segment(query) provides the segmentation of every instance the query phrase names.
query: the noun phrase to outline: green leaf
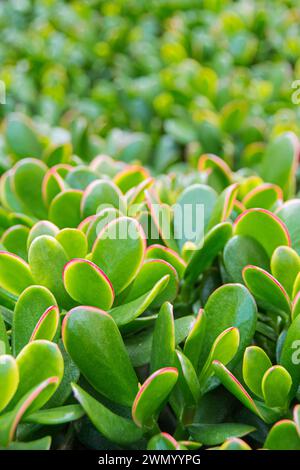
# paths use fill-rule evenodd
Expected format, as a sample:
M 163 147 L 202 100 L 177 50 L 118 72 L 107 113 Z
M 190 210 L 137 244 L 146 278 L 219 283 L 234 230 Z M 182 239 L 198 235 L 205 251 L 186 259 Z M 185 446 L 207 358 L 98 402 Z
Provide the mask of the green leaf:
M 200 222 L 202 222 L 202 217 L 204 218 L 202 227 L 201 228 L 203 233 L 207 226 L 217 199 L 217 194 L 211 187 L 199 184 L 194 184 L 184 190 L 179 197 L 174 208 L 174 234 L 180 249 L 181 250 L 184 245 L 188 240 L 196 244 L 203 241 L 199 237 L 200 233 L 195 233 L 193 238 L 187 238 L 185 235 L 187 226 L 191 231 L 196 223 L 197 227 Z
M 273 426 L 268 435 L 264 444 L 264 449 L 273 450 L 300 450 L 300 438 L 296 426 L 294 422 L 289 420 L 283 420 L 278 422 Z
M 297 390 L 300 384 L 300 369 L 299 365 L 300 361 L 299 351 L 300 345 L 300 316 L 297 316 L 293 321 L 288 329 L 282 348 L 280 358 L 280 364 L 288 371 L 292 378 L 293 383 L 291 389 L 290 393 L 290 397 L 293 397 Z
M 225 246 L 223 256 L 225 268 L 231 280 L 238 283 L 243 283 L 242 270 L 248 265 L 252 265 L 260 267 L 267 270 L 269 269 L 269 259 L 267 254 L 261 244 L 251 237 L 243 235 L 236 235 L 231 238 Z
M 76 307 L 67 314 L 63 322 L 62 335 L 65 347 L 71 357 L 82 373 L 96 390 L 106 396 L 111 400 L 126 406 L 131 406 L 137 391 L 137 378 L 129 359 L 120 333 L 114 321 L 110 315 L 98 309 L 91 307 Z
M 219 449 L 220 450 L 229 450 L 227 451 L 233 450 L 231 451 L 238 450 L 236 451 L 245 450 L 251 450 L 247 443 L 246 444 L 243 440 L 236 438 L 231 438 L 227 440 L 226 440 Z
M 34 341 L 44 339 L 50 341 L 52 341 L 56 334 L 58 328 L 59 322 L 59 311 L 57 306 L 51 306 L 43 313 L 35 327 L 31 336 L 30 341 Z
M 178 370 L 179 375 L 178 380 L 176 387 L 183 393 L 184 399 L 184 406 L 187 407 L 197 404 L 200 396 L 201 392 L 199 381 L 195 370 L 191 362 L 181 351 L 177 350 L 176 352 L 177 360 L 175 364 Z
M 255 266 L 246 266 L 243 271 L 243 277 L 246 285 L 256 299 L 257 303 L 265 309 L 274 311 L 284 316 L 290 316 L 291 310 L 291 303 L 288 295 L 282 285 L 270 274 L 266 271 Z
M 147 445 L 147 450 L 179 450 L 179 444 L 170 434 L 163 432 L 161 433 L 156 435 L 152 437 L 149 441 Z
M 43 147 L 37 134 L 35 130 L 32 125 L 32 122 L 25 116 L 21 114 L 17 113 L 12 113 L 7 121 L 6 129 L 6 133 L 5 137 L 8 144 L 13 153 L 19 158 L 23 158 L 27 155 L 31 155 L 36 158 L 41 158 L 43 150 Z
M 262 417 L 261 413 L 256 404 L 241 384 L 227 368 L 223 364 L 216 360 L 213 364 L 214 371 L 216 375 L 227 390 L 231 393 L 247 408 L 255 414 L 260 417 Z
M 78 385 L 72 384 L 74 395 L 79 402 L 91 421 L 98 431 L 102 434 L 109 440 L 125 446 L 136 442 L 142 438 L 142 431 L 130 420 L 117 415 L 92 397 L 80 387 Z
M 201 354 L 203 342 L 205 338 L 206 318 L 204 309 L 200 309 L 191 329 L 190 330 L 185 342 L 183 351 L 186 356 L 190 360 L 196 371 L 198 370 L 198 366 L 199 358 Z
M 197 250 L 193 253 L 192 257 L 187 266 L 185 273 L 185 278 L 189 283 L 194 283 L 200 275 L 208 268 L 209 268 L 220 251 L 222 251 L 227 242 L 230 238 L 232 234 L 232 227 L 230 223 L 227 222 L 214 226 L 209 232 L 208 232 L 204 240 L 203 247 Z
M 133 280 L 137 274 L 142 264 L 145 251 L 145 236 L 139 223 L 134 219 L 126 217 L 122 217 L 109 223 L 100 233 L 93 247 L 91 260 L 103 270 L 113 284 L 116 295 L 125 289 Z
M 175 329 L 173 313 L 173 307 L 170 303 L 166 302 L 161 307 L 155 323 L 152 342 L 152 347 L 150 365 L 150 372 L 153 372 L 164 367 L 169 367 L 174 365 L 175 355 Z
M 66 307 L 70 306 L 71 300 L 64 287 L 62 276 L 63 270 L 68 261 L 67 256 L 63 248 L 55 238 L 46 235 L 42 235 L 34 240 L 31 245 L 29 251 L 29 263 L 35 282 L 49 289 L 53 294 L 59 303 Z
M 256 305 L 253 298 L 249 292 L 244 286 L 237 284 L 228 284 L 217 289 L 209 298 L 205 306 L 206 321 L 209 328 L 207 327 L 199 364 L 199 368 L 202 368 L 208 356 L 216 338 L 228 328 L 235 327 L 239 330 L 240 338 L 240 342 L 237 354 L 231 364 L 236 364 L 242 356 L 244 349 L 248 346 L 252 339 L 255 331 L 257 314 Z
M 14 168 L 14 174 L 13 178 L 15 191 L 17 196 L 26 207 L 28 213 L 33 215 L 38 218 L 45 218 L 47 213 L 42 196 L 42 182 L 47 170 L 47 166 L 39 160 L 31 158 L 24 158 L 17 163 Z
M 240 340 L 239 329 L 231 327 L 222 332 L 216 339 L 213 344 L 208 357 L 203 367 L 199 376 L 199 382 L 203 387 L 208 378 L 213 374 L 213 370 L 212 365 L 215 360 L 219 361 L 226 365 L 233 359 L 238 350 Z
M 0 287 L 2 287 L 11 293 L 17 295 L 21 294 L 24 289 L 29 286 L 33 284 L 34 282 L 29 266 L 23 259 L 16 255 L 8 252 L 0 251 Z
M 269 257 L 271 257 L 275 249 L 279 246 L 290 246 L 291 244 L 290 236 L 287 228 L 283 222 L 274 214 L 264 209 L 250 209 L 243 212 L 236 220 L 234 226 L 234 235 L 245 235 L 253 238 L 262 245 Z
M 261 164 L 260 173 L 264 180 L 278 185 L 283 189 L 285 198 L 291 197 L 295 188 L 295 175 L 298 156 L 298 140 L 295 134 L 291 132 L 287 132 L 280 135 L 269 144 Z M 284 160 L 282 157 L 284 154 Z
M 84 218 L 97 213 L 102 209 L 109 207 L 118 209 L 121 213 L 126 214 L 126 201 L 119 188 L 112 182 L 108 180 L 96 180 L 89 185 L 84 192 L 81 204 L 81 213 Z
M 129 289 L 129 293 L 126 299 L 126 303 L 134 300 L 143 295 L 153 288 L 158 281 L 165 276 L 169 276 L 169 282 L 165 288 L 153 301 L 151 305 L 153 307 L 160 307 L 165 301 L 171 302 L 175 299 L 177 294 L 179 281 L 177 273 L 173 266 L 163 260 L 146 260 L 144 263 L 138 273 L 132 285 Z
M 294 284 L 297 276 L 300 271 L 300 258 L 296 252 L 292 248 L 283 246 L 279 247 L 275 250 L 271 259 L 271 271 L 273 275 L 281 284 L 285 289 L 288 295 L 292 298 Z
M 11 227 L 4 232 L 1 239 L 1 243 L 4 245 L 7 251 L 15 254 L 22 258 L 26 261 L 27 259 L 27 241 L 29 233 L 29 228 L 25 226 L 21 225 L 15 225 Z
M 299 437 L 300 437 L 300 406 L 299 404 L 294 407 L 293 415 Z
M 279 208 L 276 213 L 279 218 L 286 226 L 290 235 L 292 248 L 300 255 L 300 203 L 299 199 L 293 199 L 288 201 L 281 206 Z
M 36 403 L 41 401 L 41 396 L 49 395 L 49 393 L 54 389 L 52 388 L 57 386 L 58 381 L 58 377 L 50 377 L 40 383 L 33 388 L 24 395 L 22 397 L 17 403 L 12 411 L 7 412 L 0 417 L 0 445 L 6 448 L 14 438 L 18 425 L 23 417 L 23 416 L 27 414 L 29 410 L 36 409 Z
M 82 259 L 73 259 L 65 265 L 63 273 L 63 279 L 66 290 L 72 298 L 82 305 L 94 306 L 104 310 L 110 309 L 114 300 L 114 291 L 111 282 L 101 269 L 95 264 L 90 261 Z
M 134 367 L 138 367 L 146 364 L 150 362 L 151 353 L 152 347 L 152 335 L 153 333 L 151 329 L 148 329 L 130 337 L 126 339 L 126 347 L 130 358 Z M 184 317 L 176 319 L 175 322 L 175 342 L 177 346 L 184 341 L 188 334 L 192 326 L 195 318 L 191 315 L 189 315 Z
M 218 424 L 194 424 L 188 427 L 189 431 L 193 437 L 205 445 L 215 445 L 222 444 L 226 440 L 230 438 L 238 437 L 242 437 L 255 431 L 254 427 L 246 424 L 234 423 L 222 423 Z
M 169 281 L 169 276 L 164 276 L 156 283 L 152 289 L 145 294 L 130 302 L 125 303 L 115 307 L 110 310 L 109 313 L 113 318 L 118 326 L 123 326 L 128 324 L 138 318 L 152 303 L 159 293 L 163 291 L 167 285 Z
M 83 232 L 77 229 L 71 228 L 65 228 L 58 233 L 55 237 L 64 249 L 67 255 L 70 259 L 75 258 L 84 258 L 88 251 L 88 247 L 87 238 Z
M 19 374 L 18 367 L 16 361 L 12 356 L 8 355 L 0 355 L 0 412 L 4 409 L 13 397 L 17 389 L 19 382 Z
M 224 222 L 229 218 L 233 209 L 237 194 L 238 190 L 238 184 L 233 184 L 229 186 L 219 195 L 213 210 L 208 226 L 208 230 L 211 230 L 215 226 Z
M 26 345 L 19 354 L 16 359 L 19 371 L 19 385 L 15 395 L 9 405 L 10 409 L 17 404 L 22 397 L 37 385 L 50 377 L 56 377 L 57 379 L 53 385 L 48 387 L 46 391 L 40 394 L 38 399 L 34 403 L 30 410 L 32 412 L 42 407 L 54 393 L 63 377 L 64 367 L 62 356 L 57 345 L 45 340 L 37 340 Z
M 292 320 L 294 320 L 300 313 L 300 293 L 299 291 L 295 298 L 293 302 L 292 309 Z
M 142 385 L 137 394 L 132 407 L 132 417 L 137 426 L 144 428 L 151 428 L 154 426 L 158 416 L 168 397 L 177 381 L 178 375 L 178 371 L 174 368 L 168 367 L 166 368 L 160 369 L 153 373 Z
M 173 266 L 176 270 L 179 278 L 183 277 L 186 266 L 185 262 L 178 254 L 178 253 L 173 250 L 162 245 L 152 245 L 147 248 L 145 255 L 145 260 L 153 260 L 158 259 L 163 260 L 167 262 Z
M 12 345 L 14 354 L 18 354 L 21 350 L 29 341 L 32 336 L 37 324 L 45 314 L 49 308 L 58 306 L 57 305 L 55 298 L 51 292 L 47 288 L 40 286 L 30 286 L 22 292 L 15 306 L 12 329 Z
M 27 442 L 22 442 L 14 441 L 16 442 L 11 442 L 8 447 L 4 448 L 0 448 L 0 450 L 9 450 L 13 451 L 24 450 L 28 451 L 37 450 L 49 450 L 51 445 L 51 436 L 47 436 L 33 441 Z
M 9 353 L 10 351 L 10 346 L 7 332 L 5 322 L 7 322 L 7 317 L 4 313 L 4 311 L 6 311 L 11 312 L 7 309 L 4 308 L 6 307 L 1 306 L 0 309 L 0 355 L 2 354 Z
M 48 221 L 44 220 L 37 222 L 31 229 L 28 236 L 27 243 L 27 249 L 29 249 L 31 244 L 33 240 L 42 235 L 47 235 L 55 237 L 58 234 L 59 230 L 57 226 Z
M 57 425 L 71 422 L 80 419 L 85 413 L 83 409 L 80 405 L 66 405 L 61 407 L 51 409 L 41 410 L 32 413 L 25 417 L 24 421 L 27 423 L 32 423 L 44 425 Z
M 246 209 L 257 208 L 272 210 L 272 209 L 278 201 L 282 201 L 283 197 L 282 190 L 277 186 L 273 184 L 265 183 L 261 184 L 250 191 L 244 198 L 242 202 Z
M 253 393 L 262 398 L 263 398 L 262 385 L 262 380 L 266 372 L 272 365 L 270 360 L 265 351 L 257 346 L 249 346 L 245 351 L 243 361 L 243 378 L 246 384 Z
M 274 366 L 267 370 L 263 377 L 262 382 L 262 390 L 264 399 L 267 406 L 271 407 L 275 407 L 284 408 L 287 406 L 289 393 L 292 385 L 292 380 L 290 375 L 284 367 L 278 365 Z
M 49 220 L 60 228 L 76 228 L 81 221 L 80 206 L 83 193 L 79 190 L 70 189 L 72 190 L 66 190 L 56 195 L 51 202 L 49 209 Z

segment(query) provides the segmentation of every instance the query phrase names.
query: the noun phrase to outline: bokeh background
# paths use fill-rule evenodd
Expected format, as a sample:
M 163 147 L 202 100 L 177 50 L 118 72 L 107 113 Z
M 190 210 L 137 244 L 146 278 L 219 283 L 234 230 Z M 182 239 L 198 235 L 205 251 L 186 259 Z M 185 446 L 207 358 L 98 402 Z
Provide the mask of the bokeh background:
M 102 152 L 125 161 L 139 161 L 160 172 L 184 161 L 195 162 L 201 153 L 211 152 L 221 156 L 234 168 L 255 167 L 263 154 L 266 142 L 287 129 L 300 135 L 300 106 L 292 102 L 293 82 L 300 78 L 300 7 L 299 0 L 86 0 L 1 0 L 0 5 L 0 78 L 6 85 L 6 105 L 0 105 L 1 129 L 0 151 L 2 172 L 8 167 L 11 161 L 26 156 L 40 156 L 49 145 L 66 155 L 75 154 L 86 161 Z

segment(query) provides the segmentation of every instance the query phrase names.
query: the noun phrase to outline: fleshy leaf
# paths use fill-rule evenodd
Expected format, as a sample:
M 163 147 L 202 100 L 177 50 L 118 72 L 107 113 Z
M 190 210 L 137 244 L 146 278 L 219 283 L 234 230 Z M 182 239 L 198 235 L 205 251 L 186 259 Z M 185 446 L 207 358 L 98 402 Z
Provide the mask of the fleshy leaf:
M 269 211 L 262 209 L 258 209 L 250 209 L 242 213 L 235 222 L 234 227 L 234 235 L 246 235 L 253 238 L 262 245 L 268 255 L 271 257 L 275 249 L 279 246 L 290 246 L 291 244 L 290 236 L 287 228 L 283 222 L 275 215 Z
M 27 423 L 32 423 L 44 425 L 57 425 L 71 422 L 81 418 L 85 413 L 83 409 L 80 405 L 67 405 L 60 407 L 51 409 L 47 409 L 39 410 L 35 412 L 28 415 L 24 420 Z
M 262 385 L 262 380 L 266 372 L 272 365 L 270 360 L 265 351 L 257 346 L 249 346 L 245 351 L 243 361 L 243 378 L 245 382 L 249 389 L 259 397 L 263 398 Z
M 248 265 L 253 265 L 268 270 L 270 265 L 268 256 L 261 244 L 251 237 L 243 235 L 236 235 L 229 240 L 224 249 L 223 258 L 226 271 L 233 282 L 243 283 L 242 270 Z
M 47 288 L 40 286 L 30 286 L 22 292 L 15 306 L 12 329 L 12 345 L 14 353 L 18 354 L 21 350 L 29 341 L 35 329 L 37 324 L 48 309 L 57 306 L 55 298 L 51 292 Z
M 79 190 L 70 189 L 72 190 L 66 190 L 56 195 L 51 202 L 49 209 L 49 220 L 60 228 L 76 228 L 79 224 L 81 220 L 80 210 L 80 206 L 82 198 L 83 193 Z
M 35 386 L 22 397 L 15 406 L 13 410 L 5 413 L 0 418 L 0 443 L 3 447 L 7 447 L 14 437 L 19 423 L 24 415 L 27 414 L 29 409 L 36 408 L 36 403 L 40 401 L 41 396 L 49 395 L 49 388 L 51 392 L 55 386 L 56 388 L 58 381 L 58 377 L 49 377 L 41 383 Z
M 278 365 L 274 366 L 267 370 L 263 377 L 262 382 L 262 390 L 264 399 L 267 406 L 272 407 L 276 407 L 283 408 L 287 406 L 288 402 L 288 398 L 292 383 L 292 380 L 290 375 L 284 367 Z
M 64 249 L 66 253 L 69 258 L 84 258 L 88 251 L 88 246 L 87 239 L 84 233 L 78 229 L 70 228 L 65 228 L 58 233 L 55 237 Z
M 207 327 L 200 360 L 199 367 L 202 368 L 216 339 L 221 333 L 228 328 L 234 327 L 238 328 L 240 336 L 240 342 L 238 351 L 232 363 L 236 364 L 241 357 L 245 348 L 249 345 L 255 332 L 257 312 L 256 305 L 253 298 L 247 289 L 243 286 L 239 284 L 228 284 L 217 289 L 209 298 L 205 306 L 205 311 Z M 226 309 L 223 308 L 226 304 Z
M 111 441 L 126 446 L 138 441 L 142 436 L 141 430 L 130 420 L 117 415 L 91 396 L 80 387 L 78 385 L 72 384 L 74 395 L 85 411 L 91 421 L 99 432 Z
M 246 266 L 243 271 L 243 277 L 246 285 L 260 305 L 264 308 L 272 310 L 284 315 L 290 315 L 291 311 L 291 302 L 284 288 L 273 276 L 266 271 L 256 266 Z
M 273 275 L 282 285 L 285 289 L 288 295 L 292 298 L 293 292 L 293 287 L 297 276 L 300 271 L 300 258 L 296 252 L 292 248 L 288 247 L 278 247 L 274 252 L 271 261 L 271 271 Z
M 151 428 L 154 426 L 157 418 L 171 391 L 176 383 L 178 376 L 178 372 L 176 368 L 167 367 L 167 368 L 160 369 L 153 373 L 142 385 L 137 394 L 132 407 L 132 414 L 134 422 L 140 427 Z
M 29 251 L 29 263 L 35 282 L 49 289 L 54 295 L 58 303 L 67 308 L 70 304 L 71 300 L 64 287 L 62 276 L 64 267 L 68 261 L 68 258 L 63 248 L 58 241 L 54 238 L 46 235 L 42 235 L 34 240 L 31 245 Z
M 118 326 L 122 326 L 126 325 L 131 322 L 135 319 L 139 317 L 152 303 L 158 294 L 164 290 L 167 285 L 169 281 L 169 276 L 164 276 L 156 283 L 152 289 L 145 294 L 130 302 L 127 302 L 113 308 L 109 311 L 110 315 L 114 318 L 115 321 Z
M 90 261 L 82 259 L 74 259 L 67 263 L 63 272 L 63 279 L 66 290 L 72 298 L 82 305 L 87 305 L 97 307 L 104 310 L 108 310 L 112 306 L 114 299 L 114 291 L 111 283 L 107 277 L 99 267 Z
M 219 424 L 193 424 L 188 428 L 193 438 L 199 440 L 202 444 L 207 445 L 215 445 L 222 444 L 226 439 L 231 438 L 238 437 L 242 437 L 256 430 L 254 427 L 246 424 L 236 423 L 221 423 Z
M 8 355 L 0 355 L 0 412 L 4 409 L 13 397 L 17 389 L 19 382 L 19 374 L 18 367 L 16 361 L 12 356 Z
M 264 444 L 264 448 L 270 450 L 300 450 L 300 438 L 297 432 L 296 424 L 292 421 L 288 420 L 283 420 L 276 423 L 271 429 L 268 435 Z
M 110 279 L 114 288 L 116 295 L 124 290 L 133 280 L 137 274 L 141 266 L 144 257 L 145 249 L 145 236 L 139 223 L 133 219 L 125 217 L 121 217 L 109 223 L 100 233 L 93 247 L 92 254 L 92 261 L 100 267 Z
M 19 371 L 19 375 L 20 379 L 18 388 L 12 400 L 9 405 L 9 410 L 18 403 L 18 402 L 24 395 L 43 381 L 54 376 L 58 378 L 53 385 L 48 387 L 46 391 L 40 394 L 39 397 L 30 408 L 30 413 L 42 407 L 54 393 L 63 377 L 64 369 L 63 359 L 60 351 L 57 345 L 45 340 L 39 340 L 28 343 L 19 354 L 16 359 Z
M 33 277 L 31 273 L 29 265 L 21 258 L 14 254 L 6 252 L 0 251 L 0 287 L 2 287 L 13 294 L 17 295 L 21 294 L 24 289 L 34 283 Z
M 170 367 L 174 365 L 175 355 L 175 329 L 173 313 L 173 308 L 170 303 L 166 302 L 162 306 L 157 317 L 153 334 L 150 367 L 150 371 L 153 372 L 164 367 Z
M 137 391 L 138 385 L 137 377 L 131 364 L 119 331 L 114 321 L 110 315 L 103 311 L 92 307 L 77 307 L 69 311 L 63 322 L 62 335 L 65 347 L 70 356 L 86 378 L 96 390 L 106 396 L 111 400 L 126 406 L 131 406 Z
M 214 227 L 208 232 L 204 240 L 203 247 L 195 251 L 192 256 L 187 266 L 184 277 L 190 282 L 192 283 L 196 281 L 200 274 L 202 274 L 206 269 L 210 267 L 216 257 L 219 253 L 223 249 L 227 242 L 230 238 L 232 234 L 232 227 L 230 223 L 226 222 Z
M 167 301 L 172 302 L 175 298 L 177 294 L 179 281 L 176 270 L 167 262 L 163 260 L 146 260 L 137 275 L 132 285 L 129 289 L 129 293 L 126 298 L 126 302 L 131 301 L 143 295 L 148 291 L 151 290 L 158 281 L 165 276 L 169 276 L 169 282 L 163 291 L 152 301 L 152 307 L 158 307 Z

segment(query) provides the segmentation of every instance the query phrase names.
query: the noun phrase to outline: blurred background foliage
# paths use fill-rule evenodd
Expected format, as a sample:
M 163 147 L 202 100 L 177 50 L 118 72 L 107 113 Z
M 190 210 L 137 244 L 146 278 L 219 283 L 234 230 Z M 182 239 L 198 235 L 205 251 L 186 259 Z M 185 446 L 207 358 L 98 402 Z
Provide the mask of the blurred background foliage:
M 51 155 L 51 164 L 66 159 L 68 154 L 75 154 L 85 160 L 90 160 L 99 153 L 106 153 L 125 161 L 139 161 L 161 172 L 180 161 L 196 162 L 200 154 L 210 152 L 221 156 L 235 169 L 255 166 L 263 154 L 266 142 L 288 129 L 300 135 L 300 107 L 292 103 L 293 81 L 300 78 L 300 0 L 110 0 L 11 0 L 0 2 L 0 78 L 6 84 L 6 104 L 0 106 L 0 116 L 3 132 L 0 138 L 1 167 L 3 172 L 15 160 L 29 155 L 46 159 Z

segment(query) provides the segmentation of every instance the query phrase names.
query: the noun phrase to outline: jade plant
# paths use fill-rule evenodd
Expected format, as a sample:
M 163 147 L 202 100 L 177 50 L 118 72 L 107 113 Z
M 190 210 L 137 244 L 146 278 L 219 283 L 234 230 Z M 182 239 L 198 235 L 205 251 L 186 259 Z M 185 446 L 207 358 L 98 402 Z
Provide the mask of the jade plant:
M 63 153 L 56 154 L 56 162 L 30 156 L 19 160 L 2 175 L 0 189 L 0 224 L 1 228 L 0 279 L 0 448 L 31 449 L 68 448 L 176 450 L 210 448 L 223 450 L 276 449 L 300 449 L 299 413 L 300 355 L 300 266 L 299 224 L 300 206 L 297 191 L 298 142 L 295 134 L 285 133 L 270 142 L 255 170 L 243 169 L 235 171 L 219 156 L 211 154 L 200 155 L 196 168 L 187 165 L 184 171 L 159 175 L 138 163 L 124 163 L 101 153 L 88 163 L 74 156 L 66 163 Z

